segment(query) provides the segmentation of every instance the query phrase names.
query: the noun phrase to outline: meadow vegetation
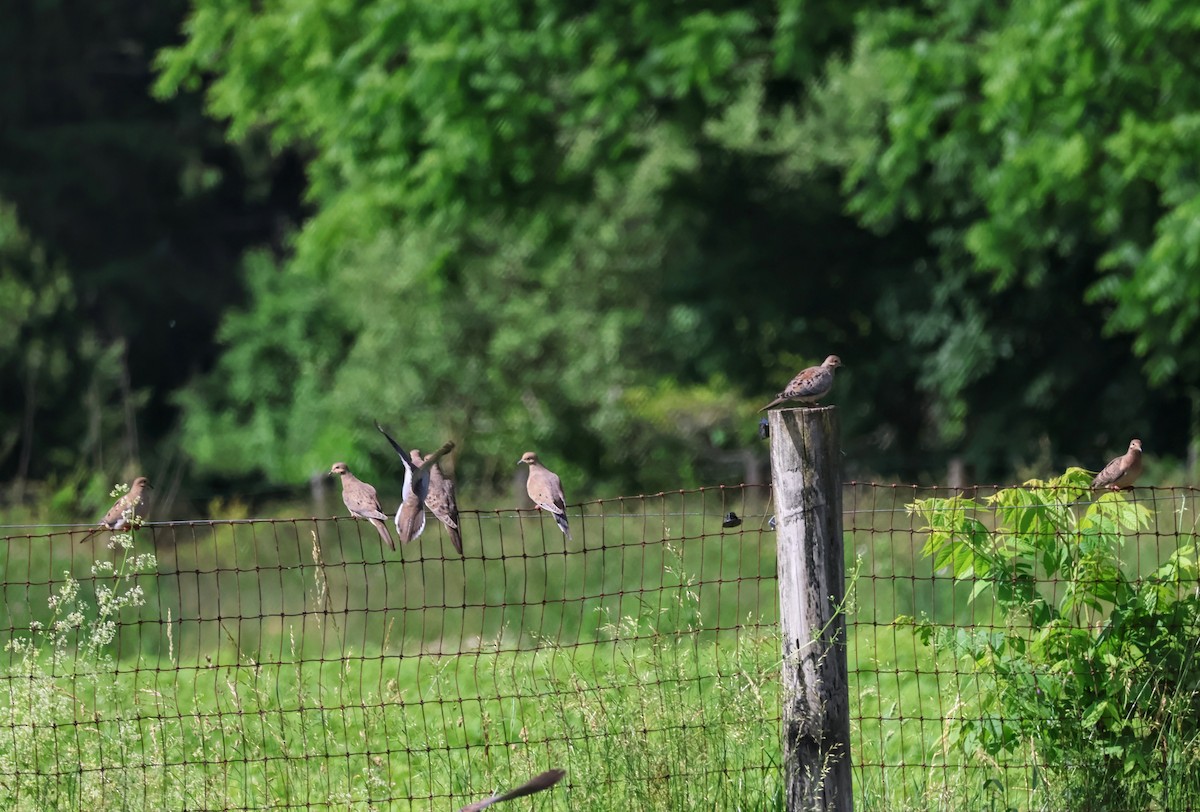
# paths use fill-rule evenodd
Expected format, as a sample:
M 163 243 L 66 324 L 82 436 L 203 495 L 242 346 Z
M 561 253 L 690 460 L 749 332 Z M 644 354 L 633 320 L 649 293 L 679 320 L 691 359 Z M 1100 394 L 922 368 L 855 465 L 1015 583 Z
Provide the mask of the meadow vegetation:
M 79 548 L 66 533 L 9 542 L 4 590 L 6 641 L 0 745 L 0 805 L 17 809 L 264 808 L 445 809 L 557 765 L 568 769 L 567 781 L 532 803 L 542 809 L 773 809 L 782 807 L 773 534 L 764 530 L 770 510 L 757 491 L 711 491 L 587 505 L 573 542 L 565 542 L 547 519 L 501 511 L 469 514 L 468 558 L 455 558 L 439 526 L 395 558 L 380 551 L 371 528 L 345 519 L 143 527 L 129 548 L 104 536 Z M 847 571 L 854 574 L 847 609 L 856 808 L 872 810 L 1085 808 L 1057 768 L 1077 764 L 1032 735 L 1053 733 L 1045 714 L 1069 715 L 1076 704 L 1006 707 L 995 657 L 962 648 L 971 641 L 1011 645 L 1027 637 L 1032 623 L 1013 618 L 1018 606 L 996 598 L 996 579 L 937 553 L 960 525 L 936 525 L 931 516 L 967 516 L 966 507 L 935 494 L 914 507 L 846 513 Z M 1179 500 L 1148 505 L 1106 495 L 1090 510 L 1139 524 L 1102 528 L 1089 550 L 1111 542 L 1122 571 L 1150 576 L 1186 555 L 1175 551 L 1194 529 L 1193 504 Z M 986 533 L 1009 526 L 982 498 L 973 509 Z M 1050 606 L 1069 582 L 1061 573 L 1039 585 Z M 1188 666 L 1176 662 L 1174 700 L 1187 700 Z M 999 716 L 1016 728 L 992 743 L 983 734 Z M 1044 552 L 1078 542 L 1056 531 L 1043 533 Z M 1189 751 L 1175 730 L 1170 736 L 1173 770 Z M 1098 628 L 1074 622 L 1053 627 L 1099 640 Z M 720 516 L 732 506 L 745 523 L 723 530 Z M 1159 808 L 1132 795 L 1112 809 Z M 1152 580 L 1126 579 L 1143 604 Z M 1144 737 L 1152 759 L 1167 732 Z M 1028 667 L 1056 673 L 1027 650 Z M 1020 536 L 992 537 L 1018 549 Z M 1126 712 L 1146 705 L 1125 695 Z

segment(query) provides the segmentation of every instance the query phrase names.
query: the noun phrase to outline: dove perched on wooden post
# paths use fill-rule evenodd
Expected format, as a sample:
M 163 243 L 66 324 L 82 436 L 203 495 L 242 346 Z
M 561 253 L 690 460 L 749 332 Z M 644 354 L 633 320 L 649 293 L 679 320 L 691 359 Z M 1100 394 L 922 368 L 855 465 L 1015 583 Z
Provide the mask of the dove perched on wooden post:
M 105 530 L 120 532 L 130 529 L 131 525 L 136 525 L 136 508 L 142 504 L 144 489 L 148 488 L 153 489 L 145 476 L 135 478 L 128 492 L 118 498 L 96 527 L 88 532 L 80 541 L 81 544 L 96 533 Z
M 1126 453 L 1109 461 L 1093 480 L 1092 489 L 1109 488 L 1116 490 L 1132 487 L 1137 478 L 1141 475 L 1143 469 L 1142 458 L 1142 444 L 1140 439 L 1132 439 Z
M 821 365 L 807 368 L 798 373 L 783 391 L 770 403 L 758 411 L 764 411 L 789 401 L 798 401 L 802 403 L 816 403 L 830 391 L 834 376 L 834 370 L 843 364 L 837 355 L 829 355 Z
M 446 527 L 452 544 L 459 554 L 463 556 L 463 550 L 454 481 L 444 475 L 438 463 L 434 462 L 428 468 L 429 482 L 425 503 L 429 509 Z M 421 462 L 426 462 L 424 457 Z
M 533 794 L 551 788 L 566 775 L 563 769 L 552 769 L 538 775 L 521 785 L 509 791 L 497 794 L 483 800 L 461 807 L 460 812 L 479 812 L 496 803 Z
M 453 450 L 454 442 L 448 442 L 431 455 L 423 457 L 419 450 L 415 449 L 405 452 L 399 443 L 376 421 L 374 426 L 383 434 L 403 462 L 405 470 L 401 503 L 395 515 L 394 522 L 401 542 L 405 544 L 419 537 L 425 528 L 425 509 L 431 481 L 431 468 L 443 456 Z
M 366 519 L 374 526 L 383 541 L 387 543 L 390 549 L 395 550 L 396 546 L 385 524 L 387 516 L 381 509 L 376 490 L 373 486 L 358 479 L 350 471 L 344 462 L 335 462 L 329 473 L 341 476 L 343 502 L 352 515 Z
M 526 464 L 530 467 L 527 483 L 527 493 L 538 509 L 544 510 L 552 514 L 559 528 L 568 540 L 572 539 L 565 511 L 565 500 L 560 478 L 554 473 L 541 464 L 535 452 L 529 451 L 524 453 L 518 464 Z

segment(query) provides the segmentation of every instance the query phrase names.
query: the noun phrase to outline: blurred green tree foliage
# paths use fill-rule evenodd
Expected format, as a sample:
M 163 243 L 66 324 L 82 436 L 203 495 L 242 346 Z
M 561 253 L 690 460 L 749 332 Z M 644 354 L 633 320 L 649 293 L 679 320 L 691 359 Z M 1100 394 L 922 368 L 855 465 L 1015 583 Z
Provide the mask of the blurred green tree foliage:
M 0 423 L 8 434 L 0 442 L 0 471 L 0 480 L 72 479 L 79 471 L 98 478 L 102 500 L 115 481 L 145 472 L 160 481 L 167 459 L 180 459 L 171 436 L 176 417 L 170 394 L 212 363 L 218 351 L 212 336 L 224 310 L 240 299 L 240 257 L 249 245 L 271 245 L 277 231 L 285 233 L 298 208 L 299 161 L 275 155 L 251 138 L 232 148 L 204 112 L 198 94 L 180 94 L 165 104 L 151 97 L 152 57 L 160 48 L 177 40 L 186 5 L 183 1 L 100 0 L 82 5 L 49 0 L 6 7 L 0 30 L 0 196 L 4 201 L 4 285 L 23 288 L 22 296 L 4 296 L 0 307 L 11 313 L 0 348 L 7 365 L 0 383 Z
M 206 85 L 209 108 L 238 140 L 264 131 L 277 147 L 305 150 L 315 215 L 298 234 L 287 263 L 250 262 L 251 303 L 224 324 L 227 353 L 215 373 L 184 394 L 187 444 L 201 463 L 293 478 L 318 471 L 343 449 L 367 447 L 371 415 L 394 415 L 413 438 L 458 437 L 499 473 L 525 445 L 553 449 L 578 470 L 667 485 L 674 470 L 647 471 L 648 443 L 676 443 L 688 459 L 749 443 L 749 405 L 776 390 L 798 368 L 836 349 L 850 364 L 839 388 L 855 450 L 878 468 L 910 474 L 937 469 L 927 451 L 964 455 L 984 475 L 1032 461 L 1036 440 L 1087 451 L 1148 429 L 1148 410 L 1181 425 L 1173 394 L 1152 395 L 1118 331 L 1132 330 L 1156 381 L 1172 383 L 1183 340 L 1195 338 L 1185 218 L 1162 203 L 1188 197 L 1181 123 L 1191 101 L 1165 47 L 1139 63 L 1154 31 L 1178 42 L 1191 24 L 1180 14 L 1028 2 L 1005 8 L 960 0 L 922 5 L 787 3 L 606 3 L 581 12 L 557 2 L 351 3 L 295 2 L 256 7 L 195 0 L 184 44 L 161 53 L 159 94 Z M 689 391 L 708 406 L 703 440 L 654 400 Z M 696 387 L 760 394 L 726 401 L 697 394 Z M 1154 101 L 1164 69 L 1172 82 L 1167 106 Z M 1178 157 L 1163 160 L 1156 138 Z
M 945 0 L 863 13 L 850 55 L 834 60 L 800 131 L 811 146 L 798 154 L 797 171 L 832 165 L 841 175 L 849 211 L 866 227 L 880 234 L 903 233 L 916 226 L 930 236 L 928 260 L 951 288 L 978 290 L 960 305 L 972 315 L 946 331 L 940 350 L 946 361 L 929 368 L 927 383 L 953 405 L 954 431 L 968 413 L 979 413 L 968 386 L 1019 351 L 1009 324 L 1022 322 L 1045 336 L 1044 354 L 1026 359 L 1027 385 L 1009 392 L 1062 391 L 1060 382 L 1076 378 L 1095 390 L 1102 413 L 1131 425 L 1147 424 L 1117 403 L 1142 386 L 1141 374 L 1117 358 L 1096 367 L 1082 352 L 1099 344 L 1093 330 L 1080 323 L 1088 342 L 1073 348 L 1071 334 L 1063 329 L 1080 313 L 1110 336 L 1129 336 L 1151 384 L 1200 400 L 1200 146 L 1200 88 L 1193 45 L 1200 31 L 1200 17 L 1188 3 L 1029 0 L 1008 4 Z M 1017 303 L 1020 313 L 994 306 L 995 302 Z
M 657 487 L 752 474 L 755 411 L 801 367 L 837 351 L 847 363 L 831 401 L 842 407 L 849 472 L 939 477 L 949 456 L 962 457 L 974 478 L 1005 477 L 1048 456 L 1095 464 L 1139 434 L 1156 455 L 1181 453 L 1200 374 L 1200 297 L 1191 132 L 1200 80 L 1187 68 L 1196 15 L 1162 0 L 1129 9 L 1094 0 L 1066 5 L 1037 0 L 999 6 L 964 0 L 912 4 L 794 0 L 668 4 L 629 0 L 579 8 L 554 1 L 284 0 L 259 4 L 106 0 L 70 14 L 54 2 L 19 8 L 1 28 L 0 194 L 14 202 L 31 237 L 71 282 L 71 306 L 102 347 L 124 347 L 122 389 L 100 403 L 146 433 L 145 447 L 167 447 L 180 408 L 183 448 L 204 475 L 298 482 L 341 458 L 366 474 L 395 466 L 369 426 L 377 416 L 413 445 L 458 440 L 467 478 L 503 484 L 520 452 L 534 446 L 581 487 Z M 35 422 L 65 432 L 38 445 L 63 448 L 75 419 L 66 393 Z M 63 456 L 33 454 L 32 477 L 57 471 Z M 22 401 L 6 387 L 5 426 L 20 425 Z M 146 94 L 155 51 L 158 103 Z M 17 474 L 19 452 L 0 464 Z
M 645 394 L 732 377 L 737 385 L 763 377 L 763 336 L 756 321 L 781 293 L 813 286 L 789 267 L 794 241 L 746 254 L 746 244 L 703 245 L 728 224 L 750 238 L 759 215 L 787 223 L 758 189 L 771 167 L 724 144 L 748 100 L 761 105 L 768 90 L 790 100 L 819 53 L 848 32 L 851 8 L 829 3 L 824 27 L 788 26 L 802 4 L 710 4 L 607 3 L 583 13 L 559 3 L 477 2 L 463 3 L 294 3 L 258 8 L 196 2 L 183 46 L 163 51 L 158 91 L 165 97 L 210 75 L 208 104 L 237 140 L 265 130 L 276 146 L 306 151 L 315 214 L 295 238 L 294 255 L 281 267 L 259 255 L 248 265 L 252 302 L 227 320 L 221 335 L 229 349 L 215 372 L 184 394 L 186 444 L 202 464 L 295 479 L 327 468 L 331 460 L 379 447 L 370 418 L 382 415 L 416 443 L 455 437 L 483 464 L 482 476 L 503 481 L 525 447 L 545 448 L 575 471 L 636 482 L 673 480 L 677 464 L 648 475 L 640 425 L 653 419 L 660 442 L 691 443 L 693 452 L 746 444 L 754 434 L 745 399 L 714 399 L 724 411 L 701 435 L 663 420 Z M 770 370 L 782 382 L 813 356 L 806 353 Z M 828 337 L 810 352 L 823 355 L 832 343 Z M 748 261 L 760 267 L 738 279 Z
M 70 276 L 24 228 L 13 205 L 0 200 L 0 379 L 7 384 L 0 389 L 0 466 L 14 471 L 19 485 L 35 472 L 73 472 L 81 458 L 93 466 L 103 463 L 107 437 L 122 437 L 123 411 L 103 408 L 119 387 L 122 346 L 103 344 L 89 326 L 77 323 L 76 293 Z M 68 414 L 54 413 L 63 423 L 38 432 L 45 413 L 67 400 L 75 406 Z M 123 450 L 119 442 L 106 444 L 119 455 Z M 34 444 L 37 436 L 49 441 L 44 448 Z M 35 469 L 35 453 L 42 464 Z

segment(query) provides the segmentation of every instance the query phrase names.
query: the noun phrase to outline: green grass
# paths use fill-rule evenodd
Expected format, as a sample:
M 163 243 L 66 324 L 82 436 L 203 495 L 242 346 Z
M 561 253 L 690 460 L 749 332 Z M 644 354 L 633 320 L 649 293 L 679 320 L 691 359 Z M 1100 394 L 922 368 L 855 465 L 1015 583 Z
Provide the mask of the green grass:
M 79 808 L 450 808 L 556 765 L 568 769 L 569 781 L 540 807 L 601 809 L 774 808 L 779 794 L 777 726 L 762 723 L 777 711 L 770 644 L 739 647 L 737 661 L 716 642 L 699 650 L 689 640 L 664 638 L 653 642 L 593 644 L 572 649 L 413 658 L 349 652 L 343 661 L 240 664 L 180 672 L 144 668 L 98 684 L 78 673 L 54 682 L 75 687 L 72 698 L 21 680 L 6 684 L 14 739 L 32 744 L 2 760 L 7 783 L 0 804 L 15 809 Z M 58 729 L 28 726 L 35 720 L 62 719 Z M 56 706 L 27 714 L 24 709 L 39 702 Z M 20 772 L 20 761 L 39 766 L 37 773 Z
M 157 553 L 157 574 L 131 578 L 144 589 L 144 605 L 125 610 L 108 661 L 69 647 L 56 665 L 43 655 L 34 665 L 11 652 L 0 676 L 0 807 L 18 809 L 454 808 L 555 765 L 568 770 L 565 782 L 515 809 L 781 809 L 775 537 L 764 528 L 770 509 L 752 489 L 713 490 L 585 505 L 586 517 L 574 517 L 575 540 L 567 543 L 546 518 L 506 511 L 466 514 L 467 558 L 457 558 L 438 524 L 400 552 L 383 551 L 371 527 L 345 519 L 152 527 L 139 532 L 136 548 Z M 856 809 L 885 810 L 1041 808 L 1026 764 L 966 764 L 945 739 L 945 718 L 971 712 L 974 687 L 968 666 L 936 658 L 895 616 L 922 615 L 967 629 L 995 623 L 989 605 L 968 603 L 968 587 L 930 570 L 909 518 L 873 493 L 869 511 L 860 497 L 847 498 L 847 569 L 861 562 L 847 616 Z M 115 559 L 118 553 L 60 535 L 10 540 L 0 558 L 4 573 L 0 628 L 25 637 L 31 620 L 49 620 L 47 600 L 71 571 L 94 615 L 93 559 Z M 1125 551 L 1137 566 L 1161 559 L 1190 516 L 1164 501 L 1159 528 Z M 723 530 L 720 517 L 731 508 L 745 519 L 741 528 Z
M 778 660 L 772 535 L 751 524 L 726 532 L 719 524 L 724 510 L 753 513 L 736 488 L 730 498 L 719 492 L 629 501 L 575 523 L 575 540 L 567 543 L 550 522 L 533 515 L 469 514 L 467 558 L 456 558 L 437 524 L 419 542 L 395 553 L 381 550 L 370 526 L 347 520 L 146 528 L 138 534 L 137 549 L 154 548 L 158 573 L 130 579 L 144 590 L 144 605 L 127 610 L 109 663 L 95 663 L 73 648 L 55 665 L 10 654 L 1 688 L 8 716 L 0 720 L 0 808 L 451 808 L 556 765 L 569 770 L 563 785 L 535 802 L 540 808 L 769 809 L 779 805 Z M 5 561 L 4 608 L 17 637 L 32 620 L 49 621 L 47 600 L 71 571 L 80 580 L 80 598 L 95 608 L 91 560 L 117 557 L 100 543 L 81 547 L 59 535 L 12 542 Z

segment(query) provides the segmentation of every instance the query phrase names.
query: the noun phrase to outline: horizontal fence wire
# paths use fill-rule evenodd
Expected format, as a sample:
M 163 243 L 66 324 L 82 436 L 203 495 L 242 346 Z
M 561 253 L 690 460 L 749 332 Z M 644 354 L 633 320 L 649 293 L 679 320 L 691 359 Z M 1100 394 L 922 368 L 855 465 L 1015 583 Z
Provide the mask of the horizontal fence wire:
M 453 809 L 553 767 L 567 770 L 562 784 L 533 802 L 541 809 L 757 809 L 782 807 L 778 604 L 770 487 L 737 485 L 593 501 L 570 507 L 572 541 L 535 510 L 461 511 L 463 557 L 431 515 L 424 536 L 392 553 L 367 523 L 348 518 L 252 519 L 146 523 L 128 551 L 78 527 L 8 535 L 0 555 L 3 716 L 0 720 L 0 806 L 6 808 L 355 809 Z M 954 735 L 964 717 L 986 721 L 981 670 L 922 639 L 919 621 L 950 635 L 1013 632 L 994 594 L 925 555 L 927 519 L 907 508 L 920 500 L 966 497 L 980 502 L 982 526 L 999 526 L 986 501 L 999 487 L 956 489 L 848 482 L 843 489 L 851 730 L 856 806 L 861 809 L 950 809 L 966 781 L 1003 808 L 1037 808 L 1043 764 L 1027 750 L 988 760 L 966 758 Z M 1131 579 L 1146 577 L 1196 537 L 1196 489 L 1139 488 L 1127 498 L 1152 517 L 1123 546 L 1121 565 Z M 1053 601 L 1068 585 L 1051 581 L 1037 585 Z
M 149 522 L 136 532 L 130 554 L 109 545 L 110 534 L 72 530 L 9 536 L 3 548 L 2 639 L 42 641 L 41 652 L 8 646 L 0 687 L 10 709 L 0 728 L 0 807 L 186 808 L 190 809 L 455 808 L 553 767 L 566 769 L 568 777 L 540 803 L 600 808 L 605 797 L 628 797 L 633 807 L 688 808 L 734 792 L 761 806 L 777 778 L 778 644 L 773 534 L 766 528 L 769 488 L 736 486 L 596 501 L 571 507 L 572 541 L 537 511 L 460 511 L 465 556 L 457 555 L 440 523 L 431 517 L 424 535 L 393 553 L 369 524 L 349 518 Z M 138 588 L 141 603 L 112 614 L 111 642 L 94 651 L 98 605 Z M 56 659 L 47 632 L 77 609 L 82 616 Z M 156 566 L 141 574 L 111 575 L 145 552 L 155 554 Z M 737 527 L 722 527 L 731 510 L 743 519 Z
M 1195 708 L 1197 667 L 1188 661 L 1200 640 L 1196 611 L 1164 611 L 1162 640 L 1175 633 L 1189 653 L 1165 674 L 1132 659 L 1144 655 L 1131 645 L 1118 663 L 1067 657 L 1071 651 L 1101 651 L 1122 633 L 1114 601 L 1125 600 L 1122 614 L 1151 594 L 1163 607 L 1176 598 L 1194 601 L 1200 585 L 1193 567 L 1162 591 L 1145 588 L 1176 555 L 1194 562 L 1200 549 L 1197 488 L 1140 488 L 1114 496 L 1092 517 L 1099 494 L 1074 492 L 1073 497 L 1001 501 L 1008 513 L 995 501 L 1001 486 L 944 488 L 854 483 L 844 486 L 844 532 L 848 572 L 855 572 L 847 620 L 852 746 L 857 809 L 981 809 L 1200 810 L 1195 779 L 1196 737 L 1170 741 L 1170 736 L 1143 731 L 1152 782 L 1135 786 L 1121 762 L 1139 753 L 1133 729 L 1139 706 L 1155 716 L 1167 700 L 1149 691 L 1155 680 L 1185 682 L 1182 706 Z M 970 562 L 948 558 L 937 566 L 928 546 L 931 515 L 956 527 L 959 520 L 978 521 L 982 556 Z M 1101 592 L 1120 581 L 1136 599 L 1108 596 L 1094 607 L 1071 604 L 1067 596 Z M 1027 566 L 1015 582 L 987 569 L 1000 549 Z M 1141 526 L 1123 528 L 1107 522 L 1129 508 L 1143 511 Z M 1125 704 L 1113 703 L 1111 718 L 1091 720 L 1086 713 L 1125 691 Z M 1058 568 L 1063 561 L 1086 562 L 1113 563 L 1113 567 L 1079 566 L 1068 580 Z M 1003 600 L 1008 586 L 1027 587 L 1032 600 Z M 1055 637 L 1072 641 L 1060 653 L 1041 654 Z M 1100 776 L 1110 770 L 1122 775 L 1101 792 Z M 1049 620 L 1030 619 L 1043 601 Z M 1100 762 L 1088 758 L 1096 750 L 1106 751 Z M 1013 736 L 1002 748 L 998 736 Z M 929 512 L 909 510 L 923 503 Z M 1086 787 L 1073 795 L 1065 787 Z

